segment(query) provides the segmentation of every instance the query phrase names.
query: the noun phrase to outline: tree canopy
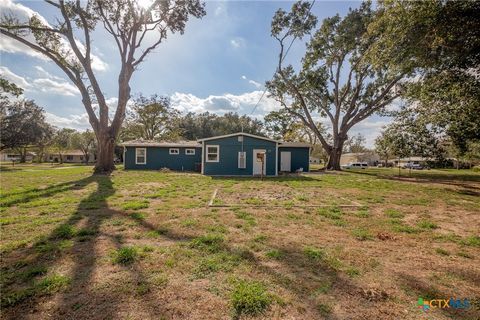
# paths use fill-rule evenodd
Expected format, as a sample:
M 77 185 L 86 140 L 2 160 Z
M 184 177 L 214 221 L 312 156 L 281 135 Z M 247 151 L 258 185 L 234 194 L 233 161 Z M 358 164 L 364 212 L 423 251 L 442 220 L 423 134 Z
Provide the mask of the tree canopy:
M 15 40 L 44 55 L 56 64 L 78 88 L 91 125 L 98 141 L 99 156 L 96 165 L 96 172 L 109 172 L 114 169 L 113 155 L 115 142 L 125 116 L 126 106 L 131 94 L 130 80 L 133 74 L 150 53 L 158 47 L 167 37 L 168 33 L 183 33 L 190 15 L 199 18 L 205 15 L 204 5 L 198 0 L 153 0 L 148 8 L 133 0 L 92 0 L 84 1 L 48 0 L 44 2 L 52 9 L 54 22 L 49 22 L 44 18 L 34 14 L 26 21 L 21 21 L 15 16 L 5 13 L 0 20 L 0 34 Z M 93 32 L 99 25 L 112 37 L 119 54 L 120 66 L 117 80 L 118 84 L 118 100 L 113 118 L 110 117 L 105 95 L 92 65 L 93 57 L 92 49 Z M 94 110 L 94 103 L 98 105 L 98 109 Z

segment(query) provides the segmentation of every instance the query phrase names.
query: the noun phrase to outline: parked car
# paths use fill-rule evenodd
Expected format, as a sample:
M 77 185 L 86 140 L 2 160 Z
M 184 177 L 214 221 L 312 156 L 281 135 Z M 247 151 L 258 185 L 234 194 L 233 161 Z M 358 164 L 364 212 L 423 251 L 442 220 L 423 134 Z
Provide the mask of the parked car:
M 414 163 L 406 163 L 404 167 L 406 169 L 421 170 L 425 168 L 422 165 Z
M 353 162 L 355 163 L 350 163 L 346 165 L 343 165 L 342 168 L 347 169 L 364 169 L 368 168 L 368 163 L 364 162 Z

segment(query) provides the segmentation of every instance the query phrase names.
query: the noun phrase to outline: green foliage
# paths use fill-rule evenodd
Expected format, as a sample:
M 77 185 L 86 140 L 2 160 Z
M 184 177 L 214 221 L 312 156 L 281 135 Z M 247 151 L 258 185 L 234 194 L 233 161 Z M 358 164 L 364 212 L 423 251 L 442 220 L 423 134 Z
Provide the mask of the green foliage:
M 355 228 L 352 232 L 352 235 L 358 240 L 363 241 L 367 240 L 371 240 L 373 239 L 373 235 L 368 230 L 360 228 L 356 229 Z
M 55 238 L 62 239 L 69 239 L 73 237 L 74 237 L 76 232 L 74 227 L 70 225 L 66 224 L 60 226 L 53 231 L 53 235 Z
M 272 259 L 281 259 L 283 255 L 283 253 L 279 250 L 275 249 L 271 249 L 265 253 L 265 256 Z
M 256 281 L 238 280 L 235 284 L 231 296 L 231 303 L 236 316 L 245 315 L 249 315 L 254 316 L 263 313 L 269 307 L 272 302 L 272 298 L 262 283 Z
M 417 225 L 418 227 L 424 229 L 437 229 L 438 227 L 438 225 L 428 220 L 422 220 L 417 223 Z
M 311 259 L 312 260 L 322 260 L 325 256 L 325 252 L 324 250 L 309 246 L 305 247 L 304 246 L 303 252 L 307 258 Z
M 216 234 L 207 234 L 200 237 L 193 239 L 190 244 L 191 247 L 194 248 L 212 253 L 220 251 L 223 247 L 224 243 L 224 238 L 222 235 Z
M 469 246 L 480 247 L 480 236 L 470 236 L 461 241 L 461 244 Z
M 116 264 L 128 265 L 136 261 L 139 257 L 139 253 L 137 248 L 135 247 L 130 247 L 126 246 L 128 247 L 122 247 L 115 251 L 113 255 L 113 262 Z
M 125 210 L 138 210 L 146 208 L 150 207 L 149 206 L 149 201 L 147 200 L 133 200 L 131 201 L 126 202 L 122 205 L 122 209 Z
M 318 214 L 327 218 L 337 220 L 342 219 L 342 214 L 343 216 L 341 209 L 338 207 L 323 207 L 318 209 Z

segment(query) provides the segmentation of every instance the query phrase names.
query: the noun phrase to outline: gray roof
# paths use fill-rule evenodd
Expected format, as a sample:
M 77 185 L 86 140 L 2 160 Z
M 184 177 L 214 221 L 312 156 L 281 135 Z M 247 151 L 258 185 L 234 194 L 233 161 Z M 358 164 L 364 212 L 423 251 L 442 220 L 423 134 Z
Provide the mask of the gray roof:
M 122 146 L 139 147 L 201 147 L 201 144 L 196 141 L 160 141 L 162 142 L 157 141 L 145 140 L 140 139 L 138 140 L 133 140 L 121 143 L 120 145 Z
M 279 142 L 280 144 L 279 148 L 280 147 L 311 147 L 311 145 L 307 143 L 301 142 Z

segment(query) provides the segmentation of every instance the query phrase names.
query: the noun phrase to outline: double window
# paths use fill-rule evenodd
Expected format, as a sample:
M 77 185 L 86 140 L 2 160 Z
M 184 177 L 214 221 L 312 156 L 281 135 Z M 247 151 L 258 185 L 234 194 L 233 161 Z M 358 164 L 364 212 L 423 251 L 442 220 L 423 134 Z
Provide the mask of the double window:
M 179 149 L 177 148 L 170 148 L 169 150 L 169 154 L 172 155 L 178 155 L 179 153 Z
M 136 155 L 135 159 L 136 159 L 135 163 L 138 164 L 146 164 L 146 148 L 136 148 L 135 151 Z
M 206 162 L 219 162 L 219 146 L 217 145 L 206 145 Z
M 188 155 L 195 155 L 195 149 L 185 149 L 185 154 Z

